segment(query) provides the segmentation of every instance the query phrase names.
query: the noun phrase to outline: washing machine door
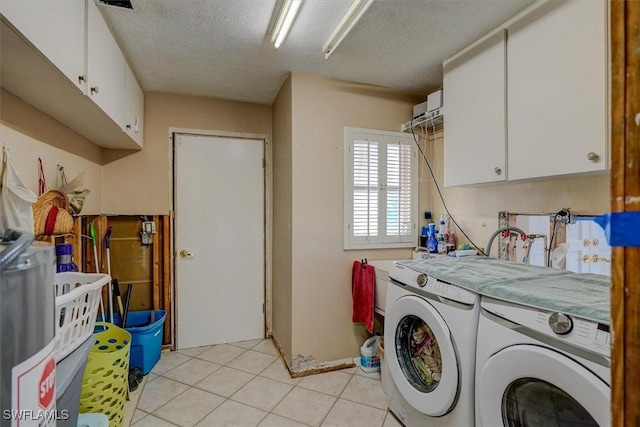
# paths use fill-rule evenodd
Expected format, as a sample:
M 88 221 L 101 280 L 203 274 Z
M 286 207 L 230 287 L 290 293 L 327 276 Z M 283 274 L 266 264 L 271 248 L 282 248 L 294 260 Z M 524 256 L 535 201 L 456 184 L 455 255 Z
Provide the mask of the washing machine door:
M 500 426 L 576 426 L 587 427 L 594 426 L 607 427 L 611 425 L 610 408 L 610 387 L 600 378 L 575 360 L 550 348 L 533 345 L 514 345 L 498 352 L 489 358 L 477 377 L 477 409 L 481 426 L 491 427 Z
M 386 312 L 385 321 L 385 339 L 386 361 L 393 379 L 399 391 L 406 401 L 417 411 L 428 416 L 442 416 L 451 411 L 456 404 L 460 386 L 459 357 L 446 322 L 433 305 L 427 300 L 418 296 L 411 295 L 402 297 L 392 303 Z

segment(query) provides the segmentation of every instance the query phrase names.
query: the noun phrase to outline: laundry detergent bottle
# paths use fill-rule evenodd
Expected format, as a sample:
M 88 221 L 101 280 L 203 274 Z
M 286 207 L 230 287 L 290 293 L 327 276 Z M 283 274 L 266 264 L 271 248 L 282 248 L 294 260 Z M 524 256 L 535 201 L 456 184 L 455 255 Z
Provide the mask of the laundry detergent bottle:
M 431 253 L 438 253 L 438 242 L 436 236 L 436 234 L 435 223 L 430 223 L 428 224 L 427 235 L 428 236 L 427 243 L 427 250 Z
M 380 361 L 378 351 L 378 342 L 380 338 L 380 335 L 376 334 L 365 341 L 361 348 L 361 352 L 360 363 L 361 369 L 367 373 L 376 372 L 380 370 Z

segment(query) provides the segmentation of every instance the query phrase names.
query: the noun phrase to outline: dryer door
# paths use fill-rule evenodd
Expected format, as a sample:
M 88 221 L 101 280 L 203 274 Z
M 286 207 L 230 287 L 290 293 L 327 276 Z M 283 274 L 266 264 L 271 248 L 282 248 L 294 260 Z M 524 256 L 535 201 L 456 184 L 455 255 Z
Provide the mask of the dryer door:
M 399 298 L 386 310 L 385 326 L 386 360 L 392 377 L 399 391 L 407 402 L 418 412 L 431 416 L 442 416 L 451 411 L 457 402 L 460 386 L 459 357 L 446 322 L 430 302 L 418 296 L 411 295 Z
M 598 426 L 602 427 L 611 425 L 610 408 L 610 387 L 592 372 L 576 361 L 552 349 L 533 345 L 514 345 L 498 352 L 488 359 L 478 376 L 476 385 L 478 418 L 481 426 L 579 426 L 583 427 Z

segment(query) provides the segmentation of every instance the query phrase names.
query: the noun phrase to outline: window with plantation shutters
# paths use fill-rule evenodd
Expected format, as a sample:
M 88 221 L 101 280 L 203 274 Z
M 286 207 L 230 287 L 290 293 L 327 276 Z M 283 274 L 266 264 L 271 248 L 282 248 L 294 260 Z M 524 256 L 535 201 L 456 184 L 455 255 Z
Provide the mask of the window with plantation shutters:
M 352 128 L 345 128 L 345 218 L 344 249 L 412 247 L 417 246 L 417 159 L 415 146 L 411 135 L 401 133 Z

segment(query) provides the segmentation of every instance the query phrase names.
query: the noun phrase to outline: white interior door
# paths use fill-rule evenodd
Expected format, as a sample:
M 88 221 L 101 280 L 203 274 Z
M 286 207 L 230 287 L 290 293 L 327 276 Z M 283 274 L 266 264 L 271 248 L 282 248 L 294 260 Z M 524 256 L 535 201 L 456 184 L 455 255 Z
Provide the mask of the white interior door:
M 175 197 L 176 217 L 175 221 L 176 277 L 176 343 L 178 348 L 184 348 L 262 338 L 264 337 L 264 219 L 264 199 L 263 140 L 184 135 L 177 135 L 175 141 Z

